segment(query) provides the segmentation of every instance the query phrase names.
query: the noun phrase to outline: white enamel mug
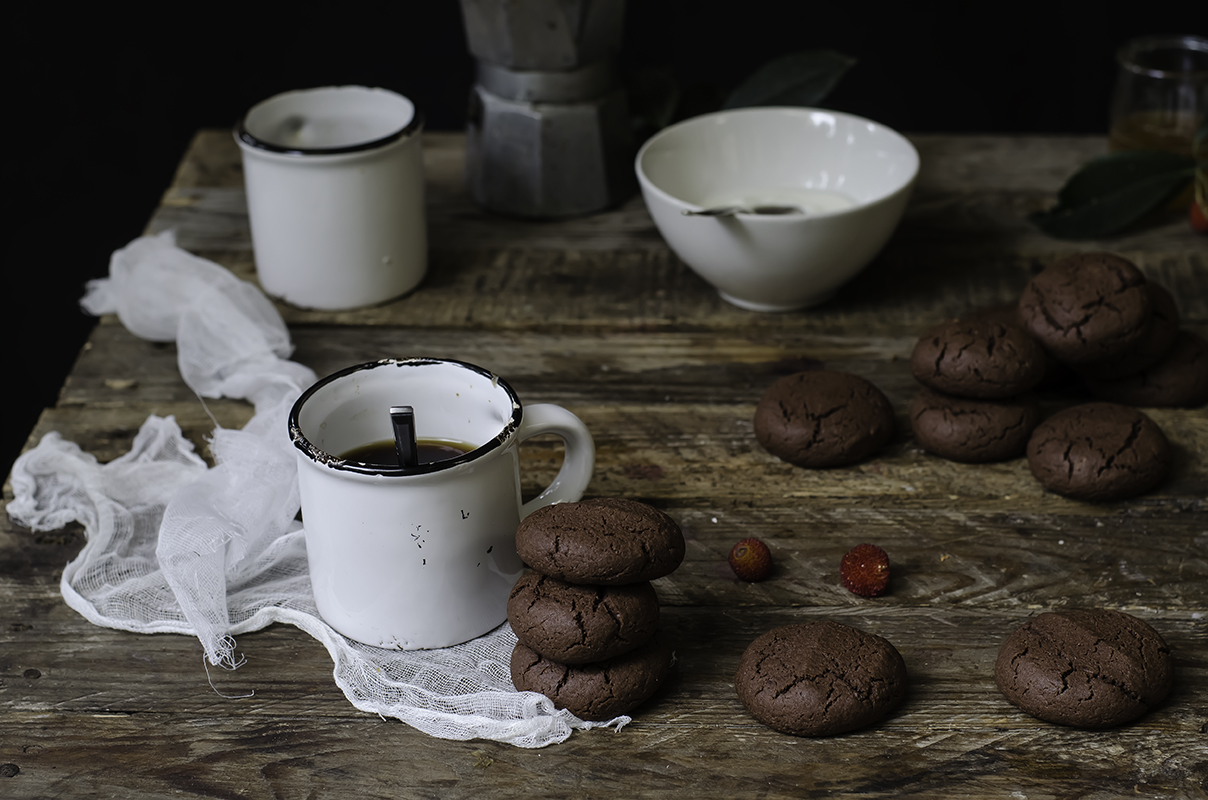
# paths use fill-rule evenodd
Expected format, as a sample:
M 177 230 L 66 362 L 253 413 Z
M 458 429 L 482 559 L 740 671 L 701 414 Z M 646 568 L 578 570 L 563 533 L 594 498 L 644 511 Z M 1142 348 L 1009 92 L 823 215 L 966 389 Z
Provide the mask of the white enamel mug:
M 269 294 L 303 308 L 327 310 L 349 309 L 387 301 L 416 288 L 427 272 L 427 249 L 420 116 L 409 99 L 387 89 L 342 86 L 285 92 L 265 100 L 249 110 L 234 133 L 242 153 L 249 216 L 257 271 L 262 288 Z
M 449 359 L 384 359 L 350 367 L 320 380 L 300 396 L 289 416 L 289 431 L 298 453 L 303 522 L 314 596 L 322 618 L 343 635 L 368 645 L 401 650 L 436 648 L 464 642 L 488 632 L 505 620 L 508 594 L 524 569 L 515 549 L 515 531 L 522 517 L 544 505 L 580 499 L 590 480 L 594 464 L 594 443 L 587 429 L 574 414 L 554 404 L 523 406 L 508 383 L 480 367 Z M 341 457 L 357 447 L 392 439 L 391 406 L 412 406 L 417 438 L 462 442 L 474 449 L 454 458 L 410 467 L 386 467 Z M 565 441 L 565 459 L 555 480 L 534 500 L 521 504 L 518 449 L 521 442 L 538 434 L 555 434 Z

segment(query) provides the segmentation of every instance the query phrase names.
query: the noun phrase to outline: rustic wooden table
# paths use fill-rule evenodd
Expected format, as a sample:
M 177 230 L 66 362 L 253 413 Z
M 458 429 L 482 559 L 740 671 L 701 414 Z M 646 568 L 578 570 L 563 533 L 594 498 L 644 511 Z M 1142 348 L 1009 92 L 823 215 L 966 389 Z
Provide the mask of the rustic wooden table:
M 94 627 L 63 604 L 58 587 L 62 568 L 84 544 L 79 527 L 37 535 L 0 516 L 0 797 L 823 796 L 1204 797 L 1208 758 L 1208 411 L 1150 410 L 1177 448 L 1173 470 L 1159 489 L 1129 502 L 1092 506 L 1044 492 L 1021 460 L 982 466 L 957 465 L 925 454 L 913 442 L 904 413 L 915 391 L 907 359 L 920 330 L 949 316 L 1014 299 L 1029 276 L 1060 256 L 1081 249 L 1111 249 L 1132 259 L 1177 297 L 1185 327 L 1208 334 L 1208 252 L 1181 219 L 1108 243 L 1060 244 L 1029 227 L 1023 215 L 1045 205 L 1076 165 L 1105 149 L 1101 138 L 917 136 L 924 168 L 908 216 L 884 254 L 829 304 L 797 314 L 754 314 L 726 305 L 668 251 L 638 197 L 611 212 L 563 223 L 518 222 L 480 213 L 462 190 L 463 137 L 429 133 L 425 141 L 432 272 L 414 295 L 384 306 L 343 314 L 282 309 L 298 345 L 294 358 L 322 374 L 374 357 L 425 354 L 481 363 L 507 378 L 526 402 L 558 402 L 581 416 L 596 437 L 599 461 L 588 495 L 640 498 L 679 520 L 689 543 L 684 565 L 656 584 L 679 663 L 667 686 L 621 731 L 579 731 L 562 744 L 531 751 L 485 741 L 447 742 L 355 710 L 333 683 L 325 649 L 296 629 L 280 626 L 238 638 L 247 666 L 211 675 L 224 695 L 256 693 L 238 701 L 217 696 L 201 666 L 199 642 L 187 636 L 143 636 Z M 995 689 L 991 670 L 1000 641 L 1030 614 L 1077 606 L 1122 609 L 1152 623 L 1174 649 L 1177 683 L 1163 706 L 1125 729 L 1088 733 L 1047 724 L 1018 712 Z M 784 736 L 755 723 L 738 702 L 730 679 L 746 644 L 772 626 L 813 617 L 838 620 L 886 636 L 903 654 L 912 680 L 908 697 L 890 718 L 868 730 L 819 741 Z M 125 452 L 148 414 L 174 415 L 201 453 L 214 423 L 178 376 L 173 346 L 144 342 L 105 317 L 82 352 L 56 406 L 45 410 L 28 443 L 55 429 L 105 462 Z M 774 378 L 819 363 L 865 375 L 885 391 L 898 411 L 899 431 L 884 452 L 854 467 L 824 471 L 796 469 L 762 452 L 751 431 L 755 402 Z M 238 152 L 227 131 L 203 131 L 196 137 L 149 228 L 176 228 L 180 245 L 254 280 Z M 839 556 L 863 540 L 889 552 L 895 574 L 888 596 L 861 600 L 838 585 Z M 724 560 L 734 541 L 748 535 L 764 538 L 778 562 L 774 578 L 757 585 L 736 581 Z M 551 479 L 560 458 L 557 442 L 537 440 L 524 449 L 522 470 L 528 495 Z M 209 402 L 221 424 L 238 428 L 252 415 L 245 402 Z

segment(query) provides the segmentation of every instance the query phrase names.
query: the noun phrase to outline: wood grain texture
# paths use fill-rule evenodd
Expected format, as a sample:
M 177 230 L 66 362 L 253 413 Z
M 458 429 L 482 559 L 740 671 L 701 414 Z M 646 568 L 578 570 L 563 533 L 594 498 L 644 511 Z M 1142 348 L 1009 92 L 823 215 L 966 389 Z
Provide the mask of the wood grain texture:
M 964 466 L 926 454 L 913 441 L 905 413 L 916 389 L 907 361 L 918 333 L 946 317 L 1013 301 L 1029 276 L 1063 254 L 1103 246 L 1131 258 L 1175 295 L 1185 327 L 1208 335 L 1208 256 L 1182 220 L 1170 220 L 1106 243 L 1058 243 L 1026 225 L 1025 214 L 1046 205 L 1075 166 L 1105 149 L 1101 137 L 911 137 L 924 159 L 918 189 L 900 231 L 873 265 L 823 307 L 789 314 L 753 314 L 728 306 L 669 251 L 638 198 L 604 214 L 552 224 L 509 221 L 477 210 L 462 190 L 462 136 L 425 134 L 432 272 L 419 291 L 393 302 L 352 312 L 318 313 L 279 305 L 295 340 L 294 358 L 322 375 L 353 363 L 388 356 L 448 356 L 487 366 L 510 382 L 525 403 L 558 402 L 582 417 L 597 442 L 597 465 L 588 495 L 632 497 L 662 508 L 682 525 L 688 545 L 684 565 L 655 584 L 678 660 L 672 678 L 623 731 L 580 731 L 563 743 L 532 752 L 494 743 L 441 741 L 353 709 L 331 679 L 332 664 L 321 645 L 286 625 L 238 637 L 247 665 L 233 673 L 204 668 L 199 642 L 187 636 L 142 636 L 94 627 L 62 603 L 58 579 L 84 543 L 82 528 L 32 533 L 0 514 L 0 764 L 4 797 L 831 797 L 1198 798 L 1208 792 L 1208 410 L 1146 409 L 1176 446 L 1170 473 L 1156 490 L 1133 500 L 1096 506 L 1044 492 L 1021 460 Z M 1089 733 L 1047 724 L 1016 711 L 993 687 L 993 663 L 1004 636 L 1042 610 L 1114 607 L 1144 618 L 1168 640 L 1175 657 L 1176 687 L 1162 706 L 1126 728 Z M 748 717 L 733 692 L 732 675 L 745 646 L 770 627 L 808 618 L 837 620 L 885 636 L 902 651 L 912 681 L 908 698 L 890 718 L 866 731 L 807 741 L 775 733 Z M 54 430 L 105 462 L 124 454 L 148 415 L 173 416 L 202 456 L 214 424 L 240 428 L 252 415 L 246 402 L 196 398 L 179 377 L 174 346 L 139 341 L 110 316 L 96 328 L 53 408 L 45 410 L 28 443 Z M 897 409 L 898 431 L 883 451 L 850 468 L 814 471 L 792 467 L 763 452 L 753 437 L 753 410 L 764 389 L 783 374 L 822 367 L 852 371 L 879 385 Z M 201 131 L 149 228 L 176 228 L 181 245 L 255 280 L 238 152 L 228 131 Z M 842 589 L 836 572 L 843 552 L 865 540 L 887 549 L 893 575 L 887 596 L 865 601 Z M 724 559 L 734 541 L 750 535 L 768 542 L 777 566 L 768 582 L 737 581 Z M 532 497 L 555 476 L 562 455 L 559 441 L 538 437 L 521 448 L 522 495 Z M 1045 414 L 1086 398 L 1075 387 L 1040 395 Z
M 679 659 L 673 677 L 624 731 L 577 733 L 565 744 L 530 752 L 485 742 L 448 742 L 431 739 L 398 724 L 351 713 L 327 678 L 330 667 L 322 647 L 280 627 L 243 639 L 248 665 L 233 675 L 205 676 L 196 642 L 181 636 L 134 637 L 51 614 L 51 635 L 34 628 L 5 636 L 7 694 L 23 696 L 6 710 L 6 719 L 20 725 L 0 743 L 0 759 L 19 764 L 30 797 L 97 793 L 183 790 L 191 796 L 307 796 L 307 782 L 337 796 L 516 796 L 614 796 L 620 786 L 628 796 L 824 796 L 831 791 L 878 796 L 995 796 L 1025 786 L 1029 796 L 1121 797 L 1139 784 L 1147 795 L 1192 796 L 1206 766 L 1200 729 L 1205 709 L 1180 690 L 1207 677 L 1208 661 L 1179 655 L 1173 698 L 1133 726 L 1113 731 L 1079 732 L 1030 719 L 1000 698 L 990 678 L 999 640 L 1023 619 L 1018 615 L 911 608 L 869 615 L 824 608 L 747 610 L 718 617 L 708 609 L 672 609 L 666 614 Z M 911 689 L 899 709 L 875 728 L 829 739 L 799 740 L 773 733 L 746 716 L 729 683 L 744 645 L 764 629 L 807 618 L 827 618 L 857 626 L 894 640 L 910 669 Z M 1186 619 L 1165 615 L 1152 622 L 1180 655 L 1203 646 L 1204 630 Z M 215 694 L 254 695 L 234 701 Z
M 447 325 L 459 327 L 638 328 L 810 329 L 820 331 L 870 323 L 903 333 L 978 307 L 1014 301 L 1031 274 L 1063 256 L 1083 250 L 1110 249 L 1129 258 L 1178 297 L 1185 320 L 1208 324 L 1208 261 L 1202 244 L 1180 216 L 1109 242 L 1060 243 L 1027 224 L 1026 215 L 1052 203 L 1055 191 L 1081 161 L 1103 152 L 1103 140 L 1096 137 L 914 137 L 923 163 L 914 197 L 901 226 L 883 253 L 830 303 L 820 308 L 789 314 L 758 315 L 729 306 L 674 256 L 658 234 L 639 196 L 618 208 L 584 218 L 553 222 L 520 221 L 493 215 L 474 207 L 465 189 L 460 135 L 425 134 L 431 262 L 429 276 L 418 291 L 400 300 L 355 312 L 321 313 L 280 306 L 290 324 Z M 175 229 L 181 246 L 216 260 L 246 279 L 255 279 L 238 152 L 228 131 L 203 131 L 149 227 L 153 231 Z

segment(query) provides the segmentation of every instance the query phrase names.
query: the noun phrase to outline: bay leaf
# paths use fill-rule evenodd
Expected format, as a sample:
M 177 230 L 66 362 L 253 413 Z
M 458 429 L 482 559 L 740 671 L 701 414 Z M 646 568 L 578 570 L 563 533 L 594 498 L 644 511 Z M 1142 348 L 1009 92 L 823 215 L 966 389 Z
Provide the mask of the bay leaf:
M 731 92 L 723 104 L 723 109 L 777 105 L 800 106 L 815 106 L 830 93 L 845 73 L 857 63 L 855 59 L 833 50 L 814 50 L 789 54 L 772 60 L 760 68 Z
M 1049 235 L 1063 239 L 1089 239 L 1106 237 L 1122 232 L 1184 190 L 1194 175 L 1195 161 L 1189 157 L 1158 151 L 1123 151 L 1093 159 L 1077 171 L 1058 192 L 1058 204 L 1052 209 L 1031 215 L 1029 219 Z

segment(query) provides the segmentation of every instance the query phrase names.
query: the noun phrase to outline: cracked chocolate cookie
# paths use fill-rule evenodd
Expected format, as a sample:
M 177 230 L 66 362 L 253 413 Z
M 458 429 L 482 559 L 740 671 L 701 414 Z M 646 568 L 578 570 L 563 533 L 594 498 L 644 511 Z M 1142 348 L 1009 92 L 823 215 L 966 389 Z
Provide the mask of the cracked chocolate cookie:
M 685 556 L 685 543 L 679 525 L 663 512 L 639 502 L 622 498 L 599 498 L 572 503 L 562 503 L 543 507 L 526 517 L 517 528 L 516 543 L 520 558 L 537 572 L 574 584 L 619 585 L 653 580 L 675 571 Z
M 1113 610 L 1074 610 L 1042 613 L 1017 629 L 1003 642 L 995 667 L 995 682 L 1006 699 L 1030 715 L 1046 721 L 1079 728 L 1103 728 L 1121 725 L 1135 720 L 1159 704 L 1169 692 L 1172 681 L 1170 650 L 1160 635 L 1142 620 Z
M 1039 406 L 1035 399 L 1027 396 L 1003 400 L 982 400 L 949 396 L 923 388 L 917 395 L 909 413 L 916 442 L 928 452 L 950 460 L 967 463 L 984 463 L 1007 460 L 1024 454 L 1028 440 L 1040 417 Z
M 1145 277 L 1130 261 L 1108 253 L 1084 253 L 1068 257 L 1052 265 L 1037 275 L 1026 285 L 1019 302 L 1021 319 L 1029 332 L 1053 356 L 1072 365 L 1103 361 L 1128 352 L 1147 335 L 1152 309 Z
M 580 664 L 608 659 L 625 653 L 649 641 L 655 633 L 660 615 L 657 595 L 649 582 L 610 587 L 574 585 L 531 571 L 520 578 L 512 590 L 507 606 L 507 618 L 519 641 L 545 657 L 566 664 Z
M 840 371 L 818 370 L 802 372 L 782 378 L 769 387 L 758 404 L 754 419 L 756 439 L 772 455 L 797 466 L 812 468 L 834 467 L 856 462 L 872 454 L 890 440 L 894 427 L 894 414 L 890 402 L 878 388 L 861 377 Z
M 1142 372 L 1122 378 L 1112 379 L 1085 377 L 1085 381 L 1093 394 L 1100 399 L 1137 406 L 1194 408 L 1208 403 L 1208 341 L 1188 331 L 1179 331 L 1173 346 L 1160 361 Z
M 1065 409 L 1039 424 L 1033 432 L 1027 446 L 1028 465 L 1033 474 L 1048 490 L 1073 498 L 1092 501 L 1110 501 L 1134 496 L 1156 486 L 1166 474 L 1170 453 L 1169 443 L 1161 430 L 1149 417 L 1131 407 L 1109 403 L 1088 403 Z
M 949 321 L 931 329 L 920 338 L 911 355 L 911 371 L 916 380 L 934 390 L 961 397 L 997 399 L 1015 396 L 1033 388 L 1045 375 L 1046 361 L 1043 351 L 1033 338 L 1019 326 L 976 318 Z
M 886 639 L 836 622 L 814 621 L 777 627 L 757 638 L 743 653 L 734 681 L 739 700 L 756 719 L 776 731 L 793 735 L 817 737 L 839 734 L 867 726 L 887 716 L 903 697 L 907 686 L 906 666 L 897 650 Z
M 1052 357 L 1044 354 L 1045 372 L 1034 388 L 1038 391 L 1047 390 L 1061 391 L 1066 384 L 1076 379 L 1076 374 L 1071 367 Z M 969 317 L 991 322 L 1014 326 L 1027 331 L 1020 312 L 1018 301 L 1012 303 L 983 307 L 972 312 Z M 1041 347 L 1042 355 L 1045 350 Z
M 1161 361 L 1173 346 L 1179 333 L 1179 316 L 1176 302 L 1167 290 L 1151 282 L 1147 286 L 1153 312 L 1146 335 L 1130 350 L 1108 360 L 1078 365 L 1077 372 L 1087 380 L 1107 380 L 1121 378 L 1141 372 Z
M 534 650 L 520 643 L 513 650 L 510 665 L 512 681 L 517 690 L 538 692 L 549 698 L 558 709 L 566 709 L 582 719 L 598 721 L 609 720 L 632 711 L 652 696 L 670 672 L 673 652 L 657 638 L 639 648 L 609 660 L 576 666 L 564 664 L 545 658 Z

